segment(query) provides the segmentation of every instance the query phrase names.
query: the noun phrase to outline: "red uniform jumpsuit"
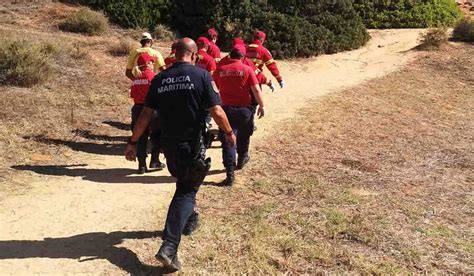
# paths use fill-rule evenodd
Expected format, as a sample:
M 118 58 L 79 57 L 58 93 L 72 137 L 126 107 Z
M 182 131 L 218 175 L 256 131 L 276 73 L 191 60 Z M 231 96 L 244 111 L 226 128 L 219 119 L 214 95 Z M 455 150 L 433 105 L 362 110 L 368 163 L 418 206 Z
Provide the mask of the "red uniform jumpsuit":
M 254 106 L 252 106 L 251 87 L 258 84 L 254 70 L 237 59 L 229 59 L 228 63 L 221 66 L 214 72 L 213 77 L 219 89 L 222 102 L 222 106 L 228 118 L 230 124 L 237 137 L 237 143 L 236 147 L 229 144 L 221 130 L 220 135 L 222 144 L 223 162 L 228 172 L 232 172 L 236 164 L 236 156 L 238 153 L 239 161 L 248 155 L 250 137 L 253 133 L 254 125 Z
M 212 74 L 216 69 L 216 63 L 214 59 L 209 55 L 207 53 L 205 49 L 202 49 L 198 50 L 198 59 L 196 62 L 196 66 L 197 66 L 206 70 Z
M 217 39 L 218 34 L 216 30 L 213 28 L 212 28 L 208 30 L 208 34 L 210 42 L 207 52 L 215 61 L 217 64 L 221 59 L 221 53 L 220 49 L 213 41 L 213 39 Z
M 142 74 L 134 78 L 131 88 L 131 96 L 133 99 L 135 104 L 132 108 L 132 121 L 131 125 L 132 131 L 137 121 L 144 106 L 144 105 L 152 80 L 156 76 L 152 68 L 148 67 L 148 63 L 151 61 L 155 61 L 155 58 L 146 53 L 141 53 L 138 57 L 137 62 Z M 150 135 L 150 139 L 152 147 L 151 151 L 152 155 L 151 159 L 151 163 L 155 163 L 159 164 L 160 140 L 160 129 L 156 113 L 154 117 L 150 123 L 150 128 L 147 128 L 138 141 L 137 146 L 137 157 L 139 164 L 139 168 L 146 167 L 147 147 L 148 140 Z
M 278 82 L 283 81 L 276 63 L 268 49 L 263 46 L 260 40 L 255 40 L 247 46 L 247 57 L 252 60 L 255 65 L 259 70 L 263 72 L 263 66 L 265 65 L 271 73 L 277 80 Z

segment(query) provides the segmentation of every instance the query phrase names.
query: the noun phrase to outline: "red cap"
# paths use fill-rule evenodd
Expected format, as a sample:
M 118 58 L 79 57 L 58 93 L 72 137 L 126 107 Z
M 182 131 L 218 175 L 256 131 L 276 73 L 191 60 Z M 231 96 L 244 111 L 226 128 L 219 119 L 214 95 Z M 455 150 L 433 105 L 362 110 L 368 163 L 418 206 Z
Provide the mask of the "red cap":
M 245 43 L 243 39 L 241 38 L 234 38 L 232 42 L 232 44 L 233 46 L 238 45 L 245 45 Z
M 209 45 L 210 43 L 210 42 L 207 38 L 203 37 L 199 37 L 196 42 L 199 43 L 206 44 L 204 45 Z
M 208 31 L 208 33 L 209 37 L 213 38 L 218 36 L 218 35 L 217 31 L 213 28 L 210 28 Z
M 257 31 L 254 36 L 255 39 L 261 39 L 265 40 L 266 39 L 266 35 L 265 33 L 261 31 Z
M 232 51 L 236 51 L 243 55 L 244 57 L 246 54 L 246 49 L 245 45 L 239 44 L 233 46 Z
M 137 65 L 140 66 L 144 66 L 148 64 L 151 61 L 155 62 L 155 58 L 151 56 L 147 53 L 141 53 L 138 58 L 137 61 Z

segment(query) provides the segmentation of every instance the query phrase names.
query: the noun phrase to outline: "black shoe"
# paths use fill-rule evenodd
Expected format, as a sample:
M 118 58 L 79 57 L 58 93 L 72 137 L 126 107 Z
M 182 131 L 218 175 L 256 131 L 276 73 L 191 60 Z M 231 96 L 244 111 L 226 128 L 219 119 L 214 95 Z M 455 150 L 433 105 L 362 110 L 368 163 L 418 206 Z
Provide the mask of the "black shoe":
M 243 169 L 245 165 L 249 162 L 250 158 L 248 154 L 246 154 L 242 156 L 242 159 L 240 155 L 239 154 L 238 162 L 236 168 L 238 170 L 239 170 Z
M 219 185 L 222 186 L 227 187 L 231 187 L 235 181 L 234 169 L 232 168 L 233 169 L 228 169 L 226 175 L 226 179 Z
M 196 212 L 194 210 L 187 222 L 183 230 L 183 235 L 190 235 L 198 229 L 199 225 L 199 214 Z
M 181 264 L 178 259 L 177 252 L 177 246 L 170 242 L 164 241 L 159 250 L 155 256 L 156 259 L 162 263 L 165 268 L 171 269 L 175 271 L 177 271 L 181 269 Z
M 145 164 L 144 166 L 139 166 L 137 173 L 138 174 L 145 174 L 147 172 L 147 168 Z
M 167 167 L 166 166 L 166 165 L 162 163 L 159 161 L 157 162 L 150 162 L 149 168 L 155 170 L 162 170 Z

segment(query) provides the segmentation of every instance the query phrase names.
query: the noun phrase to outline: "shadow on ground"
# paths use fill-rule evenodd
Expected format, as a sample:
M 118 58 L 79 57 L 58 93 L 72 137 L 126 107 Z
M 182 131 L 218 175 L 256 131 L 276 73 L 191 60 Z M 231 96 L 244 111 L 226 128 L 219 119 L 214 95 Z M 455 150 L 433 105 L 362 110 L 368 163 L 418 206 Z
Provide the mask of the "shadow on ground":
M 77 151 L 94 154 L 103 155 L 110 155 L 119 156 L 123 155 L 125 147 L 125 143 L 111 143 L 109 142 L 105 143 L 83 142 L 70 141 L 50 138 L 42 136 L 34 136 L 32 137 L 22 137 L 25 139 L 31 139 L 37 142 L 48 144 L 61 145 L 66 146 L 70 148 L 75 151 Z
M 58 259 L 62 258 L 75 259 L 82 262 L 98 259 L 103 259 L 108 261 L 119 268 L 133 275 L 159 275 L 172 272 L 160 267 L 153 266 L 142 263 L 134 252 L 124 247 L 117 247 L 126 239 L 147 239 L 159 237 L 163 234 L 159 231 L 151 232 L 137 231 L 135 232 L 119 232 L 105 233 L 103 232 L 89 233 L 68 237 L 60 238 L 46 238 L 43 240 L 22 240 L 0 241 L 0 259 L 14 259 L 45 258 Z
M 49 165 L 23 165 L 11 166 L 12 169 L 24 171 L 32 171 L 38 174 L 46 175 L 80 177 L 84 180 L 101 183 L 114 184 L 140 183 L 143 184 L 163 184 L 175 182 L 175 178 L 171 176 L 136 175 L 135 176 L 136 170 L 132 169 L 122 168 L 98 169 L 84 168 L 87 164 L 81 164 L 77 165 L 61 165 L 57 166 Z
M 101 123 L 103 123 L 116 128 L 122 130 L 130 131 L 131 127 L 130 124 L 128 124 L 116 121 L 104 121 Z
M 118 136 L 100 135 L 92 133 L 90 130 L 78 129 L 76 129 L 71 132 L 78 136 L 91 140 L 100 141 L 120 142 L 126 143 L 129 136 Z

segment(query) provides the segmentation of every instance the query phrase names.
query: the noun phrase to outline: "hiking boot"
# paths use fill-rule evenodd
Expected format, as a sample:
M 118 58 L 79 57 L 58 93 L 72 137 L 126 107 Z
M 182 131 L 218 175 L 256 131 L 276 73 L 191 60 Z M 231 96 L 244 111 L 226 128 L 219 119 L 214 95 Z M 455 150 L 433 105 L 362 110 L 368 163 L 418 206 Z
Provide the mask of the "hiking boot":
M 159 151 L 153 150 L 151 154 L 151 158 L 149 166 L 149 169 L 157 170 L 161 170 L 165 168 L 166 166 L 160 162 L 159 157 Z
M 146 161 L 144 160 L 139 160 L 139 162 L 137 174 L 143 174 L 147 172 L 147 170 Z
M 193 211 L 193 212 L 189 218 L 183 230 L 183 235 L 190 235 L 198 229 L 199 225 L 199 214 L 195 211 Z
M 227 168 L 226 177 L 226 179 L 222 182 L 220 186 L 229 187 L 231 187 L 235 181 L 234 167 L 231 168 Z
M 162 163 L 159 161 L 157 162 L 150 162 L 149 168 L 155 170 L 162 170 L 167 167 L 166 166 L 166 165 Z
M 159 250 L 155 256 L 156 259 L 162 263 L 165 268 L 171 269 L 175 271 L 177 271 L 181 269 L 181 264 L 179 260 L 178 261 L 177 251 L 177 247 L 176 245 L 172 243 L 164 240 Z
M 243 169 L 245 165 L 249 162 L 250 158 L 248 154 L 243 154 L 243 156 L 239 155 L 238 161 L 236 169 L 239 170 Z

